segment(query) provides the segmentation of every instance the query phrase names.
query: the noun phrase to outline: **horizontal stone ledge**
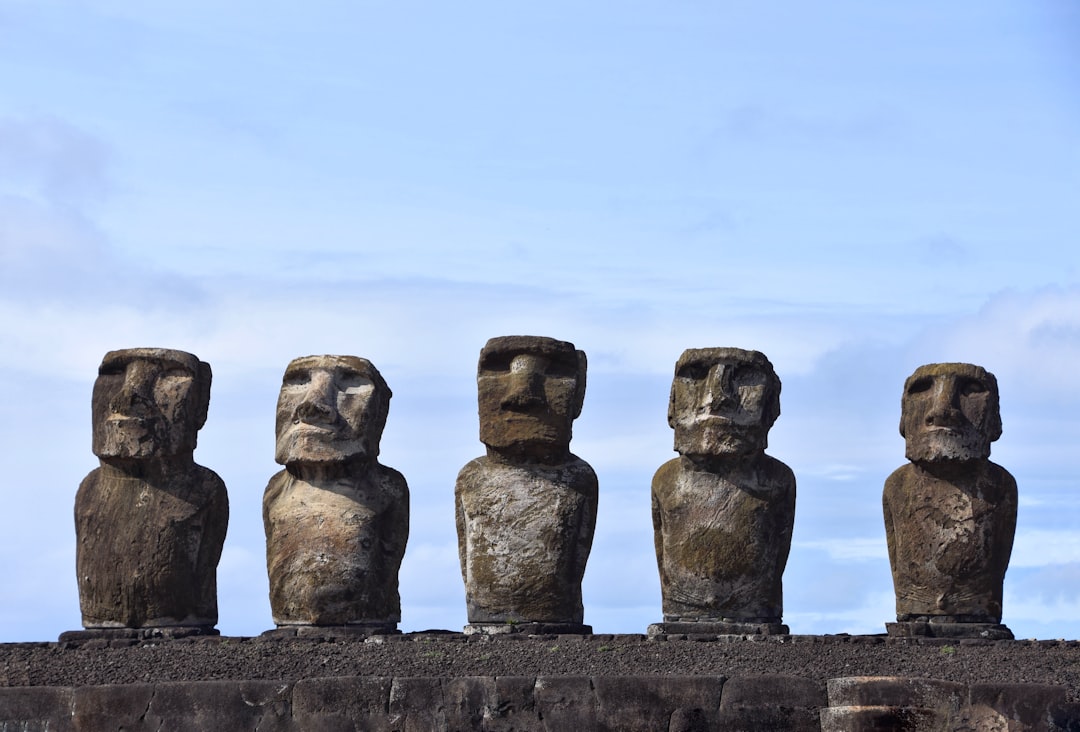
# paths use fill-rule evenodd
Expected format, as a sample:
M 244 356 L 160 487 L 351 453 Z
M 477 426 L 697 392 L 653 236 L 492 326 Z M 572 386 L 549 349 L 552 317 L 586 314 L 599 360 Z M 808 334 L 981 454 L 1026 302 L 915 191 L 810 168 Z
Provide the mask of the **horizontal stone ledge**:
M 393 643 L 426 642 L 465 643 L 516 642 L 535 640 L 626 643 L 681 641 L 728 643 L 872 644 L 948 646 L 968 646 L 998 644 L 1049 647 L 1079 647 L 1080 640 L 1052 639 L 1009 639 L 938 637 L 922 635 L 894 636 L 883 633 L 863 635 L 835 634 L 817 635 L 762 633 L 741 634 L 706 632 L 655 632 L 651 634 L 561 633 L 536 633 L 518 632 L 496 633 L 471 633 L 436 630 L 380 634 L 344 629 L 337 626 L 310 626 L 299 630 L 292 628 L 273 629 L 258 636 L 176 635 L 136 632 L 107 634 L 64 632 L 56 642 L 0 643 L 0 649 L 22 647 L 57 647 L 63 649 L 121 647 L 170 643 L 195 643 L 226 644 L 235 643 L 320 642 Z
M 832 679 L 827 685 L 803 678 L 776 674 L 752 676 L 616 676 L 399 677 L 324 677 L 294 681 L 209 681 L 67 687 L 0 687 L 0 729 L 43 729 L 77 732 L 109 729 L 144 730 L 321 730 L 401 730 L 508 729 L 543 732 L 568 729 L 630 732 L 689 731 L 714 729 L 761 729 L 796 732 L 878 729 L 883 721 L 1016 722 L 1028 729 L 1073 729 L 1080 720 L 1080 705 L 1065 703 L 1062 688 L 1035 684 L 960 684 L 902 677 Z

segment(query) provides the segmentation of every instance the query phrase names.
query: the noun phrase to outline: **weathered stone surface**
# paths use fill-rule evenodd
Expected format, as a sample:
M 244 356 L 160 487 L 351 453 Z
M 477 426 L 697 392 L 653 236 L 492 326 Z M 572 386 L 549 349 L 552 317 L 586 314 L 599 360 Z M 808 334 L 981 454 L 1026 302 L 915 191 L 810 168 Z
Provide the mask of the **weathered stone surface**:
M 95 731 L 109 729 L 121 729 L 133 732 L 153 732 L 164 729 L 180 732 L 196 732 L 213 729 L 259 732 L 283 732 L 293 729 L 291 702 L 292 684 L 278 681 L 223 681 L 184 682 L 114 686 L 79 687 L 75 691 L 72 715 L 77 730 Z
M 1039 684 L 972 684 L 969 689 L 968 705 L 961 720 L 972 730 L 1024 730 L 1028 732 L 1042 732 L 1054 729 L 1051 711 L 1060 707 L 1066 702 L 1066 688 L 1058 686 Z
M 147 718 L 147 713 L 155 694 L 156 683 L 79 687 L 75 688 L 71 715 L 75 727 L 80 730 L 96 730 L 117 729 L 137 731 L 159 729 L 161 717 Z
M 336 677 L 307 679 L 296 682 L 292 695 L 293 718 L 297 729 L 327 731 L 332 732 L 362 730 L 373 732 L 389 732 L 396 728 L 391 722 L 389 713 L 392 679 L 384 677 Z
M 273 621 L 280 626 L 338 626 L 353 624 L 375 633 L 394 629 L 401 616 L 397 577 L 409 534 L 409 492 L 403 475 L 377 461 L 381 436 L 386 420 L 392 392 L 370 361 L 352 356 L 309 356 L 293 360 L 286 369 L 277 407 L 276 460 L 287 467 L 272 477 L 262 499 Z
M 685 350 L 677 363 L 670 397 L 668 419 L 675 432 L 675 449 L 681 454 L 658 469 L 652 483 L 652 511 L 656 552 L 660 575 L 665 621 L 683 626 L 691 622 L 748 624 L 779 628 L 782 615 L 782 577 L 790 547 L 795 505 L 795 476 L 787 466 L 764 453 L 768 431 L 779 414 L 780 381 L 764 354 L 730 347 Z
M 442 679 L 427 677 L 419 678 L 395 678 L 391 686 L 388 709 L 390 719 L 396 729 L 402 732 L 430 732 L 447 729 L 446 713 Z
M 69 687 L 0 687 L 0 732 L 75 732 L 71 714 L 73 695 L 73 689 Z
M 906 455 L 911 462 L 895 471 L 886 481 L 883 496 L 884 517 L 896 598 L 897 620 L 901 623 L 973 623 L 973 633 L 1001 622 L 1003 581 L 1011 552 L 1016 523 L 1017 491 L 1015 480 L 1006 470 L 988 460 L 991 443 L 1001 435 L 998 388 L 994 376 L 977 365 L 954 363 L 921 366 L 905 382 L 900 430 L 906 441 Z M 908 635 L 913 632 L 900 627 L 890 631 Z
M 597 479 L 589 465 L 569 452 L 573 421 L 581 411 L 585 388 L 586 356 L 571 344 L 544 337 L 512 336 L 490 339 L 481 352 L 478 370 L 480 433 L 488 454 L 469 463 L 459 472 L 455 493 L 459 554 L 466 591 L 468 621 L 473 625 L 509 623 L 554 623 L 582 627 L 581 583 L 592 543 L 597 507 Z
M 197 433 L 206 420 L 211 387 L 211 367 L 188 353 L 167 349 L 141 348 L 109 352 L 104 358 L 93 390 L 93 450 L 102 464 L 81 482 L 75 504 L 77 573 L 83 626 L 89 628 L 176 626 L 214 626 L 217 621 L 216 572 L 228 523 L 228 502 L 224 484 L 216 474 L 193 461 Z
M 726 730 L 772 730 L 778 732 L 817 732 L 820 728 L 820 709 L 828 705 L 825 684 L 816 680 L 790 675 L 772 674 L 757 676 L 742 676 L 729 679 L 724 683 L 720 704 L 719 728 Z
M 198 681 L 67 687 L 0 687 L 0 730 L 86 730 L 223 730 L 279 732 L 309 730 L 340 732 L 435 732 L 483 730 L 487 732 L 550 732 L 608 730 L 623 732 L 705 732 L 709 730 L 862 732 L 871 729 L 953 732 L 957 730 L 1004 731 L 1077 730 L 1080 705 L 1064 703 L 1066 688 L 1035 684 L 966 684 L 902 677 L 863 677 L 829 680 L 827 708 L 822 681 L 786 675 L 712 676 L 641 675 L 631 676 L 324 677 L 290 681 L 266 680 Z
M 564 730 L 596 730 L 597 720 L 597 706 L 592 679 L 582 676 L 550 676 L 537 679 L 534 688 L 534 697 L 543 717 L 545 732 L 560 732 Z
M 598 706 L 596 729 L 613 732 L 650 732 L 667 729 L 674 714 L 682 725 L 716 725 L 724 678 L 711 676 L 657 676 L 653 677 L 597 677 L 592 680 Z
M 968 691 L 964 685 L 940 680 L 899 677 L 849 677 L 828 680 L 827 684 L 829 708 L 821 710 L 821 732 L 862 732 L 866 730 L 900 730 L 914 732 L 949 732 L 958 729 L 962 713 L 966 707 Z

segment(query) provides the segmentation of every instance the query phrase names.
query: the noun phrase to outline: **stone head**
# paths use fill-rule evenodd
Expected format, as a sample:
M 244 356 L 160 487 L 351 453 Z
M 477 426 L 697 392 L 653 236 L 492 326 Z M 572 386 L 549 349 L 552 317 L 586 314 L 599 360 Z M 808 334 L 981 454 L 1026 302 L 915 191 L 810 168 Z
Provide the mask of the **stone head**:
M 192 354 L 176 350 L 156 348 L 135 348 L 108 352 L 104 357 L 93 389 L 92 404 L 93 429 L 92 450 L 101 459 L 146 460 L 191 454 L 196 446 L 197 432 L 206 422 L 212 376 L 210 366 Z
M 942 460 L 987 459 L 990 454 L 990 443 L 998 439 L 1002 432 L 997 381 L 994 375 L 977 365 L 962 363 L 941 363 L 921 366 L 906 380 L 903 393 L 900 432 L 906 441 L 906 457 L 913 462 L 932 462 Z
M 572 434 L 572 422 L 581 413 L 586 385 L 586 355 L 571 343 L 538 336 L 504 336 L 490 339 L 481 351 L 478 367 L 478 381 L 480 440 L 494 450 L 537 451 L 550 453 L 552 448 L 568 449 Z
M 732 348 L 686 349 L 677 362 L 669 400 L 668 423 L 675 431 L 675 450 L 684 456 L 717 457 L 747 455 L 764 450 L 767 446 L 767 434 L 780 413 L 781 382 L 768 359 L 761 352 Z
M 283 379 L 276 410 L 276 462 L 283 465 L 337 463 L 358 459 L 374 459 L 378 456 L 381 437 L 386 421 L 392 392 L 378 371 L 368 360 L 352 356 L 322 355 L 294 359 L 287 367 Z

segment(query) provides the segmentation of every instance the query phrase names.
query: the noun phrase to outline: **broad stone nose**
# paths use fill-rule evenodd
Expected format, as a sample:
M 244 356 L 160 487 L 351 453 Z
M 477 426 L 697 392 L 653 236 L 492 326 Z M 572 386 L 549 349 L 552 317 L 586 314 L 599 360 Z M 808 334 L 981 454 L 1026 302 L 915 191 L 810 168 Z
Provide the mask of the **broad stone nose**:
M 959 391 L 956 379 L 946 377 L 935 380 L 931 389 L 931 403 L 925 419 L 927 425 L 938 427 L 948 427 L 960 425 L 963 420 L 963 414 L 959 407 Z
M 710 369 L 706 377 L 702 397 L 702 406 L 711 412 L 729 409 L 735 404 L 735 398 L 732 381 L 733 368 L 725 364 L 717 364 Z
M 154 386 L 159 369 L 153 364 L 139 360 L 134 360 L 125 367 L 123 382 L 120 388 L 110 403 L 110 408 L 113 412 L 129 416 L 140 416 L 154 401 Z
M 543 404 L 544 400 L 544 359 L 531 354 L 521 354 L 514 357 L 510 364 L 509 383 L 507 391 L 502 403 L 503 408 L 516 409 L 522 409 Z
M 332 375 L 323 371 L 313 371 L 304 392 L 301 401 L 296 410 L 296 417 L 307 422 L 333 422 L 337 416 L 336 391 Z

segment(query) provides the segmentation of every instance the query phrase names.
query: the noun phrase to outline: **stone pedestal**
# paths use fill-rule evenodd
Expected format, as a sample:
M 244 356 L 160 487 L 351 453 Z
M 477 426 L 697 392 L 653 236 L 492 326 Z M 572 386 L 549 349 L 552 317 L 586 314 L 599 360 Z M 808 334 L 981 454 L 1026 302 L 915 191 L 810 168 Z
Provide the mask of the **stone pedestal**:
M 887 622 L 886 626 L 887 634 L 891 637 L 922 637 L 945 638 L 978 638 L 990 640 L 1014 640 L 1014 634 L 1003 624 L 971 622 L 943 622 L 931 620 L 921 621 L 909 621 Z
M 463 631 L 465 635 L 491 635 L 514 634 L 541 635 L 590 635 L 594 632 L 591 625 L 568 623 L 522 622 L 520 623 L 471 623 L 466 625 Z
M 203 636 L 220 636 L 219 630 L 211 626 L 163 626 L 161 627 L 127 628 L 95 628 L 62 632 L 57 640 L 61 643 L 83 644 L 92 641 L 99 641 L 109 644 L 113 642 L 127 642 L 135 643 L 146 641 L 164 641 Z
M 787 625 L 777 622 L 766 622 L 762 623 L 754 622 L 728 621 L 674 621 L 650 624 L 647 631 L 648 636 L 687 634 L 724 635 L 789 635 L 790 631 Z
M 395 623 L 357 623 L 355 624 L 326 626 L 310 625 L 286 625 L 265 631 L 259 635 L 268 638 L 319 638 L 326 639 L 349 638 L 365 638 L 377 635 L 396 635 L 400 633 Z

